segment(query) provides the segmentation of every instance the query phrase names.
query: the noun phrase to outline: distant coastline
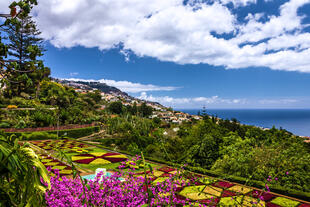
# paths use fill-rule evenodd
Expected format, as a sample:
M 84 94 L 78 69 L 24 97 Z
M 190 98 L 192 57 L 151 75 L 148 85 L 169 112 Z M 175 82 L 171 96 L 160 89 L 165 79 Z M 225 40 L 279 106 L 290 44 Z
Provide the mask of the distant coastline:
M 228 119 L 235 118 L 243 124 L 247 124 L 267 128 L 272 128 L 274 125 L 277 129 L 281 127 L 294 134 L 301 136 L 310 136 L 310 109 L 206 109 L 206 114 L 217 116 L 223 119 Z M 175 109 L 175 110 L 184 112 L 189 114 L 196 115 L 199 111 L 202 112 L 202 109 Z

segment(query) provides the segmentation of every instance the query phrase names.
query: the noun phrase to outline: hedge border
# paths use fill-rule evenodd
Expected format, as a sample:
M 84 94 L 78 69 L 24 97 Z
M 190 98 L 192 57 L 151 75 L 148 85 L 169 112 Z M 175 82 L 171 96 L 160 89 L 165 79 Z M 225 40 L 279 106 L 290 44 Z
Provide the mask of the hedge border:
M 57 132 L 59 133 L 59 137 L 64 137 L 75 138 L 75 139 L 90 135 L 94 133 L 96 133 L 100 131 L 100 126 L 93 126 L 91 127 L 82 128 L 70 129 L 62 130 L 56 131 L 58 130 L 48 131 L 37 131 L 40 132 L 46 132 L 52 134 L 57 134 Z M 14 135 L 21 138 L 22 134 L 28 134 L 33 133 L 35 132 L 4 132 L 6 135 L 11 136 L 9 135 Z

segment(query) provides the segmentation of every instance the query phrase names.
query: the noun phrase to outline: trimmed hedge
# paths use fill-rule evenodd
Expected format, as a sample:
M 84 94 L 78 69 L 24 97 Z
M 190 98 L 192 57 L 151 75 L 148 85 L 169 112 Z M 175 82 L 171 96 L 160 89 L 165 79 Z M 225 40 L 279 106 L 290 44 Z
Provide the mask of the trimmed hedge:
M 6 135 L 11 136 L 9 135 L 14 135 L 24 140 L 31 140 L 33 134 L 34 139 L 53 139 L 57 138 L 57 132 L 56 130 L 54 131 L 49 131 L 29 132 L 5 132 Z M 61 137 L 78 138 L 91 135 L 91 134 L 99 132 L 100 128 L 99 126 L 95 126 L 93 127 L 79 128 L 75 129 L 59 130 L 59 137 Z
M 195 167 L 187 166 L 183 168 L 196 173 L 207 175 L 232 182 L 233 182 L 241 184 L 245 184 L 249 186 L 255 187 L 259 189 L 264 189 L 265 185 L 265 183 L 261 181 L 251 180 L 250 180 L 246 178 L 236 176 L 224 174 L 214 171 L 205 169 L 200 167 Z M 268 184 L 269 187 L 272 192 L 292 197 L 307 201 L 309 201 L 310 199 L 310 194 L 309 192 L 305 192 L 289 189 L 287 189 L 279 185 L 273 184 Z M 145 157 L 148 161 L 152 161 L 157 163 L 169 165 L 173 167 L 181 167 L 181 164 L 178 164 L 167 161 L 145 156 Z M 104 149 L 113 150 L 114 152 L 114 148 L 100 145 L 98 144 L 90 144 Z M 117 151 L 124 154 L 128 155 L 135 156 L 133 153 L 118 149 Z M 86 143 L 88 142 L 83 142 Z
M 94 133 L 95 133 L 99 132 L 100 128 L 99 126 L 93 126 L 95 127 L 80 128 L 76 129 L 62 130 L 59 131 L 59 136 L 64 136 L 72 138 L 78 138 L 88 136 Z M 57 135 L 57 130 L 56 133 Z

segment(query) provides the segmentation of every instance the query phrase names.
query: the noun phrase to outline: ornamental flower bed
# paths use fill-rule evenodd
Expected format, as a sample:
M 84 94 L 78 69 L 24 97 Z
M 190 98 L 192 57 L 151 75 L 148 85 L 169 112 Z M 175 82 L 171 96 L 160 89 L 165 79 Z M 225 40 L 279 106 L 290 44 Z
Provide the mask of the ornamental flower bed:
M 48 150 L 53 150 L 57 147 L 60 149 L 65 150 L 68 152 L 74 152 L 83 153 L 87 153 L 89 150 L 89 146 L 85 144 L 78 142 L 65 139 L 61 139 L 63 140 L 47 140 L 35 141 L 31 141 L 31 143 L 41 148 L 50 151 Z
M 99 152 L 95 153 L 80 154 L 76 156 L 72 156 L 72 160 L 77 163 L 84 164 L 98 164 L 103 163 L 101 164 L 115 163 L 124 161 L 128 159 L 127 157 L 121 154 L 117 153 L 102 153 Z
M 40 159 L 44 166 L 48 169 L 50 169 L 50 175 L 53 176 L 55 175 L 54 170 L 58 171 L 59 176 L 63 176 L 72 175 L 72 167 L 63 163 L 56 159 L 48 155 L 40 154 L 42 153 L 37 153 Z
M 164 184 L 153 185 L 148 181 L 141 177 L 135 177 L 130 174 L 115 174 L 108 178 L 104 177 L 101 179 L 101 174 L 98 175 L 94 181 L 90 181 L 86 183 L 77 178 L 75 179 L 69 179 L 64 177 L 60 180 L 58 175 L 51 178 L 51 189 L 47 191 L 45 196 L 47 207 L 54 207 L 59 206 L 68 207 L 74 207 L 87 206 L 86 202 L 91 206 L 109 206 L 132 207 L 140 206 L 149 204 L 151 206 L 166 206 L 170 204 L 174 206 L 178 205 L 182 206 L 186 204 L 188 201 L 178 198 L 175 193 L 176 185 L 171 182 L 167 182 Z M 127 176 L 126 182 L 122 182 L 117 178 Z
M 99 174 L 95 180 L 86 182 L 79 179 L 69 179 L 65 177 L 60 178 L 57 174 L 51 178 L 51 189 L 46 192 L 46 196 L 47 206 L 61 206 L 65 207 L 78 206 L 87 206 L 86 203 L 90 206 L 179 206 L 253 206 L 284 207 L 290 206 L 299 207 L 307 207 L 308 205 L 295 200 L 275 195 L 269 192 L 254 190 L 252 188 L 224 181 L 220 181 L 211 177 L 203 176 L 192 173 L 187 173 L 182 169 L 177 169 L 169 167 L 161 167 L 143 172 L 131 167 L 125 171 L 126 166 L 126 162 L 122 162 L 120 166 L 119 172 L 115 172 L 111 177 L 103 177 Z M 119 180 L 120 177 L 125 178 L 124 182 Z M 102 153 L 97 155 L 102 157 Z

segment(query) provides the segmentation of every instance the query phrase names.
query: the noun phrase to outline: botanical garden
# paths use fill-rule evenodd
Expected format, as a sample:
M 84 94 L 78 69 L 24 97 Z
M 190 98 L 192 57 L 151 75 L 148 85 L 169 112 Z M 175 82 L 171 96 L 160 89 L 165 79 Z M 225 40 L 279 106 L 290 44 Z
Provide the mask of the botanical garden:
M 236 120 L 223 120 L 203 113 L 200 120 L 193 120 L 179 124 L 166 122 L 157 118 L 150 118 L 153 109 L 144 104 L 130 106 L 117 102 L 108 102 L 102 99 L 99 90 L 86 93 L 78 93 L 71 87 L 54 82 L 50 76 L 50 70 L 40 58 L 44 50 L 43 39 L 39 38 L 40 33 L 30 15 L 31 9 L 37 4 L 36 0 L 21 0 L 10 5 L 10 14 L 2 15 L 0 43 L 0 76 L 1 80 L 0 101 L 0 206 L 77 206 L 225 206 L 310 207 L 310 143 L 306 143 L 303 139 L 283 129 L 274 128 L 266 130 L 257 127 L 241 124 Z M 76 126 L 75 128 L 61 129 L 61 126 Z M 29 127 L 34 130 L 26 131 Z

